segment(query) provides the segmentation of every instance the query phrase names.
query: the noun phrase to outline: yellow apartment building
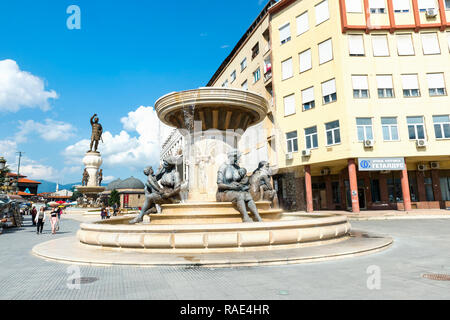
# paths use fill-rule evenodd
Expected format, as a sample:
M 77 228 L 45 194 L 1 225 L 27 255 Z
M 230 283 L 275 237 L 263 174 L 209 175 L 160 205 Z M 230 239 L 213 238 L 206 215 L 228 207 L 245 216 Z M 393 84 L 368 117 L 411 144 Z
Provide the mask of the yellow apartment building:
M 273 127 L 281 131 L 281 137 L 272 139 L 277 156 L 279 170 L 275 180 L 280 199 L 286 209 L 311 211 L 340 209 L 358 212 L 362 209 L 397 209 L 402 210 L 440 208 L 450 207 L 450 100 L 447 87 L 450 82 L 450 0 L 281 0 L 267 8 L 269 30 L 273 104 Z M 259 32 L 247 36 L 247 42 L 260 37 Z M 238 62 L 229 57 L 228 65 Z M 257 87 L 248 89 L 261 93 Z

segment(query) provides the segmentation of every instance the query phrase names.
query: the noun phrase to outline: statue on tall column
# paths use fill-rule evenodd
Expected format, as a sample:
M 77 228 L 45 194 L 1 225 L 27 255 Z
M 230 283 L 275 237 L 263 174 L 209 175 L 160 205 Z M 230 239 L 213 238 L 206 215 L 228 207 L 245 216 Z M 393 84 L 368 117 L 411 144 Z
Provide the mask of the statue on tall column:
M 181 202 L 180 194 L 182 182 L 179 174 L 176 170 L 177 158 L 172 156 L 164 160 L 163 165 L 158 171 L 154 177 L 153 174 L 153 170 L 150 166 L 144 170 L 144 174 L 148 176 L 148 178 L 145 189 L 145 194 L 146 200 L 139 215 L 128 223 L 135 224 L 143 221 L 144 215 L 149 214 L 156 207 L 157 211 L 160 211 L 159 205 L 164 204 L 173 204 Z
M 98 119 L 97 114 L 95 114 L 91 117 L 90 122 L 92 127 L 92 131 L 90 149 L 88 152 L 97 152 L 98 146 L 100 139 L 103 143 L 102 137 L 103 131 L 102 125 L 99 122 L 99 117 Z
M 82 186 L 87 186 L 89 181 L 89 173 L 88 173 L 86 168 L 85 167 L 83 174 L 82 182 Z
M 217 181 L 218 189 L 216 198 L 218 202 L 232 202 L 236 205 L 237 209 L 241 214 L 244 222 L 252 222 L 252 220 L 249 216 L 247 211 L 250 211 L 258 222 L 262 222 L 262 221 L 255 203 L 249 191 L 249 180 L 246 174 L 247 171 L 239 166 L 238 163 L 241 155 L 239 151 L 235 150 L 228 154 L 228 163 L 222 165 L 219 169 L 217 176 Z
M 279 207 L 277 193 L 274 189 L 272 185 L 271 178 L 271 172 L 268 161 L 263 161 L 259 163 L 257 170 L 255 170 L 250 178 L 250 192 L 252 196 L 255 201 L 271 201 L 272 207 L 277 208 Z

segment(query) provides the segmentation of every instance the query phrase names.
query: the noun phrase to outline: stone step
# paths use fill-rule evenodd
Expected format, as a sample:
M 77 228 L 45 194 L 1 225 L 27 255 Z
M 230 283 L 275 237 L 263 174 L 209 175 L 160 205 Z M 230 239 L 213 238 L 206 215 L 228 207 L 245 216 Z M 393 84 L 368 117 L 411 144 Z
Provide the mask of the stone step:
M 212 212 L 217 213 L 230 213 L 237 212 L 232 202 L 186 202 L 188 203 L 177 204 L 173 204 L 161 205 L 162 211 L 165 214 L 181 214 L 183 215 L 187 213 L 208 213 L 208 214 Z M 266 201 L 255 202 L 259 212 L 260 211 L 265 210 L 270 210 L 270 202 Z

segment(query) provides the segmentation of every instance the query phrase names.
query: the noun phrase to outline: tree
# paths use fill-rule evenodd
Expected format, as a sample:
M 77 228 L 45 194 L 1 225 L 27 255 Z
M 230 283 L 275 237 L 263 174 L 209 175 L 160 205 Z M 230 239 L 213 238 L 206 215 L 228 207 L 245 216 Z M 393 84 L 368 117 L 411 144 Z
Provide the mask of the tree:
M 112 189 L 109 200 L 109 205 L 112 206 L 115 204 L 118 204 L 116 205 L 120 206 L 120 196 L 118 191 L 114 189 L 113 191 Z
M 78 198 L 83 196 L 83 194 L 82 193 L 78 191 L 74 191 L 72 197 L 71 196 L 71 201 L 76 201 Z

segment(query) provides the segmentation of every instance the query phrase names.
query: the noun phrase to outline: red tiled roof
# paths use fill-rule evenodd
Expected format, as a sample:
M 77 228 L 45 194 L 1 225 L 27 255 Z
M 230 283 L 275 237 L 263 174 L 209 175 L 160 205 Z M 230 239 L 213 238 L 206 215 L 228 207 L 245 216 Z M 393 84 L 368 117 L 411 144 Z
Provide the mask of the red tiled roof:
M 24 192 L 20 191 L 18 193 L 19 196 L 34 196 L 34 194 Z
M 29 179 L 21 178 L 19 179 L 19 183 L 37 184 L 41 184 L 41 182 L 34 181 Z
M 17 177 L 17 174 L 15 173 L 9 172 L 8 171 L 7 176 L 12 177 Z M 21 178 L 25 178 L 27 176 L 22 175 L 18 176 Z

